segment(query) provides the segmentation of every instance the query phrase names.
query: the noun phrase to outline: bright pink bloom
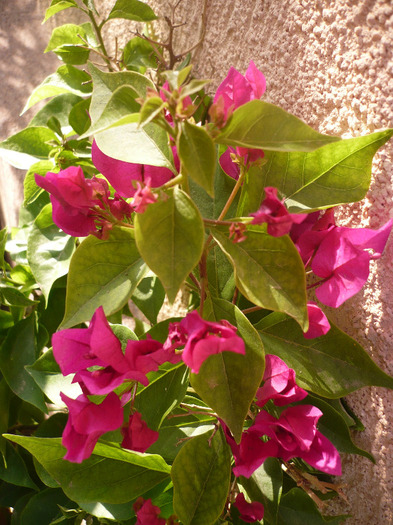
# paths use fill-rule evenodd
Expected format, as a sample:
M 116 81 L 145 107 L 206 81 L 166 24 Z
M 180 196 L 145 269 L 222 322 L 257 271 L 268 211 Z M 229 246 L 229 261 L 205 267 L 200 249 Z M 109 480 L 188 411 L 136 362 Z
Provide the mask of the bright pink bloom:
M 165 525 L 166 521 L 164 518 L 160 518 L 158 517 L 161 511 L 160 508 L 152 504 L 152 499 L 145 500 L 141 497 L 136 500 L 133 506 L 136 513 L 137 518 L 136 525 Z
M 232 326 L 229 322 L 223 320 L 219 323 L 205 321 L 200 316 L 196 310 L 190 313 L 179 323 L 175 323 L 170 326 L 169 334 L 169 338 L 172 342 L 172 332 L 175 331 L 179 346 L 183 343 L 185 346 L 182 355 L 183 360 L 193 373 L 198 373 L 201 365 L 210 355 L 217 354 L 226 351 L 230 351 L 241 354 L 245 354 L 245 347 L 244 342 L 240 337 L 236 335 L 236 328 Z
M 140 452 L 144 452 L 159 438 L 159 433 L 149 428 L 139 412 L 135 412 L 130 415 L 128 426 L 122 428 L 123 442 L 122 440 L 121 447 Z
M 312 271 L 318 276 L 325 280 L 316 290 L 316 296 L 322 303 L 332 307 L 337 307 L 360 290 L 367 281 L 369 273 L 369 263 L 371 259 L 377 259 L 381 257 L 393 224 L 393 220 L 390 220 L 378 230 L 373 230 L 366 228 L 353 229 L 344 227 L 336 227 L 330 230 L 319 245 L 311 264 Z M 369 250 L 374 250 L 374 255 L 370 254 Z
M 80 463 L 90 456 L 100 436 L 109 431 L 115 430 L 121 426 L 123 421 L 123 412 L 119 398 L 115 393 L 111 393 L 98 405 L 93 403 L 83 394 L 74 400 L 61 393 L 61 397 L 64 403 L 68 406 L 69 412 L 69 417 L 63 433 L 62 443 L 65 448 L 67 448 L 67 452 L 64 458 L 72 462 Z
M 312 339 L 326 334 L 330 329 L 330 324 L 325 314 L 324 313 L 315 302 L 311 301 L 307 303 L 308 316 L 309 320 L 309 329 L 304 334 L 305 339 Z
M 52 213 L 54 223 L 66 233 L 73 236 L 86 236 L 96 231 L 97 212 L 93 208 L 103 208 L 103 203 L 108 203 L 109 191 L 106 181 L 97 178 L 85 179 L 81 167 L 72 166 L 57 173 L 48 172 L 45 177 L 36 174 L 35 177 L 36 184 L 49 192 L 53 210 Z
M 287 210 L 282 201 L 277 198 L 277 188 L 271 187 L 265 187 L 265 198 L 257 212 L 250 214 L 254 218 L 252 224 L 268 223 L 267 230 L 268 234 L 277 237 L 287 234 L 290 232 L 293 223 L 300 223 L 306 218 L 305 214 L 290 214 Z
M 255 99 L 259 99 L 265 91 L 266 87 L 266 81 L 264 75 L 256 67 L 253 61 L 251 61 L 244 77 L 235 68 L 231 67 L 227 76 L 220 85 L 216 92 L 213 103 L 216 104 L 221 96 L 224 102 L 224 115 L 226 119 L 229 113 L 235 109 L 248 102 Z
M 156 202 L 158 197 L 157 195 L 152 193 L 151 190 L 150 180 L 147 180 L 145 186 L 143 186 L 137 181 L 137 190 L 134 196 L 132 207 L 136 213 L 144 213 L 149 204 Z
M 264 515 L 264 508 L 262 503 L 258 502 L 254 502 L 250 503 L 246 501 L 243 493 L 239 493 L 236 498 L 235 505 L 240 513 L 240 519 L 247 523 L 253 523 L 262 519 Z
M 236 180 L 239 178 L 240 173 L 240 169 L 239 164 L 233 161 L 232 155 L 235 155 L 243 159 L 243 163 L 248 167 L 252 164 L 256 162 L 264 156 L 263 150 L 259 149 L 246 148 L 238 147 L 234 148 L 229 146 L 224 153 L 220 156 L 219 161 L 221 167 L 224 172 L 228 175 Z
M 243 432 L 240 444 L 235 446 L 230 444 L 235 461 L 235 467 L 232 469 L 235 476 L 242 476 L 249 478 L 264 462 L 269 457 L 279 457 L 279 446 L 274 440 L 264 441 L 256 434 L 249 431 Z
M 304 399 L 308 395 L 306 391 L 297 385 L 295 379 L 295 371 L 287 366 L 286 363 L 277 356 L 269 354 L 265 356 L 266 364 L 263 379 L 264 385 L 258 389 L 256 394 L 257 400 L 256 405 L 263 407 L 271 398 L 276 406 L 283 406 L 290 403 Z
M 133 181 L 144 183 L 150 178 L 151 187 L 158 187 L 169 181 L 174 175 L 172 171 L 167 168 L 126 162 L 110 157 L 102 152 L 98 147 L 95 141 L 93 141 L 92 148 L 92 160 L 95 166 L 110 183 L 113 187 L 121 196 L 126 198 L 134 196 L 137 190 L 133 187 Z M 174 157 L 177 156 L 174 150 Z

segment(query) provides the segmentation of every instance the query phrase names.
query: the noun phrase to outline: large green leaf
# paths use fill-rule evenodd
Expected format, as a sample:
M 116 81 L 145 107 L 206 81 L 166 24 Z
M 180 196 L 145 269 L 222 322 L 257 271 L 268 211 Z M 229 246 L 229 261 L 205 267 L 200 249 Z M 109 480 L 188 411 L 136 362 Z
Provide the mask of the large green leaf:
M 136 498 L 169 477 L 170 468 L 160 456 L 127 451 L 109 443 L 97 443 L 92 455 L 81 464 L 72 463 L 62 459 L 66 451 L 62 445 L 60 438 L 42 438 L 22 436 L 7 434 L 7 438 L 27 449 L 59 484 L 67 496 L 74 501 L 79 502 L 124 503 Z
M 263 504 L 265 509 L 264 518 L 268 521 L 269 525 L 277 525 L 278 508 L 282 493 L 283 477 L 283 473 L 280 462 L 275 458 L 269 457 L 264 462 L 249 478 L 239 477 L 240 484 L 246 489 L 248 495 L 252 501 L 257 501 Z
M 265 225 L 248 227 L 246 240 L 239 243 L 234 243 L 225 235 L 216 229 L 212 229 L 212 235 L 226 255 L 234 267 L 236 283 L 242 294 L 253 303 L 267 309 L 284 312 L 291 316 L 306 330 L 308 326 L 306 290 L 304 266 L 297 250 L 288 236 L 274 237 L 267 234 Z
M 151 379 L 149 385 L 138 393 L 135 400 L 135 407 L 141 414 L 148 426 L 154 430 L 158 430 L 166 416 L 182 401 L 186 393 L 188 386 L 188 369 L 182 364 L 166 368 L 162 366 L 153 379 Z
M 33 314 L 28 317 L 20 321 L 9 330 L 7 336 L 0 349 L 0 369 L 11 390 L 19 397 L 37 407 L 41 410 L 47 412 L 42 392 L 29 373 L 25 370 L 25 366 L 33 364 L 36 359 L 36 344 L 35 315 Z
M 117 0 L 108 17 L 108 19 L 121 18 L 141 22 L 147 22 L 155 20 L 157 17 L 152 10 L 146 3 L 139 0 Z
M 201 397 L 225 422 L 232 432 L 237 442 L 240 442 L 244 421 L 252 401 L 261 382 L 264 370 L 264 358 L 263 345 L 256 331 L 246 317 L 236 306 L 229 302 L 221 299 L 211 298 L 206 301 L 204 315 L 208 320 L 217 322 L 225 319 L 237 328 L 237 333 L 244 341 L 247 354 L 243 355 L 232 352 L 223 352 L 209 357 L 202 365 L 198 374 L 191 374 L 191 383 L 194 389 Z
M 264 344 L 266 353 L 276 355 L 285 361 L 288 366 L 296 371 L 298 384 L 304 388 L 327 398 L 337 398 L 342 397 L 353 391 L 363 387 L 372 385 L 393 388 L 393 378 L 384 373 L 373 361 L 359 344 L 346 334 L 331 324 L 331 329 L 326 335 L 313 339 L 306 339 L 300 329 L 294 321 L 281 313 L 273 313 L 261 320 L 256 326 Z
M 90 76 L 85 72 L 71 65 L 61 65 L 55 73 L 47 77 L 31 94 L 22 112 L 22 114 L 35 104 L 46 98 L 56 96 L 65 93 L 72 93 L 82 97 L 88 96 L 92 92 L 91 80 Z
M 212 439 L 211 432 L 195 437 L 186 443 L 180 451 L 175 460 L 171 472 L 174 488 L 174 511 L 184 525 L 210 525 L 215 523 L 224 508 L 229 489 L 231 468 L 229 448 L 220 429 Z
M 209 195 L 214 196 L 214 177 L 216 170 L 216 148 L 211 138 L 204 128 L 189 123 L 185 121 L 182 126 L 178 144 L 178 152 L 184 171 L 196 182 L 205 189 Z
M 236 109 L 226 125 L 216 139 L 216 142 L 223 144 L 277 151 L 312 151 L 329 143 L 339 141 L 339 137 L 324 135 L 317 132 L 302 121 L 284 110 L 272 104 L 258 100 L 253 100 Z
M 157 324 L 157 317 L 165 299 L 165 291 L 159 279 L 155 276 L 148 276 L 141 281 L 135 290 L 132 296 L 132 300 L 135 304 L 152 324 Z
M 6 441 L 6 449 L 5 460 L 0 459 L 0 479 L 12 484 L 15 485 L 31 488 L 37 490 L 37 486 L 30 477 L 27 467 L 21 456 L 18 452 L 10 443 Z
M 49 142 L 56 140 L 56 136 L 54 132 L 46 127 L 36 126 L 26 128 L 0 143 L 0 156 L 10 164 L 15 167 L 21 169 L 29 169 L 31 165 L 41 160 L 47 160 L 53 147 Z
M 313 152 L 290 152 L 292 153 L 266 151 L 265 158 L 267 162 L 259 170 L 259 182 L 262 182 L 262 187 L 271 186 L 277 187 L 287 199 L 286 204 L 291 212 L 334 206 L 344 203 L 354 202 L 363 199 L 370 186 L 372 159 L 377 150 L 393 135 L 393 130 L 389 129 L 361 137 L 345 140 L 327 145 Z M 260 197 L 262 193 L 253 180 L 248 192 L 257 192 Z
M 60 277 L 67 274 L 71 258 L 75 248 L 75 239 L 66 234 L 55 225 L 52 220 L 52 210 L 51 205 L 47 205 L 42 210 L 32 225 L 28 239 L 27 256 L 31 269 L 47 301 L 53 283 Z
M 136 214 L 135 221 L 135 237 L 138 248 L 144 260 L 151 269 L 160 279 L 171 302 L 173 302 L 180 287 L 184 280 L 193 269 L 199 261 L 202 254 L 204 238 L 204 226 L 198 210 L 188 195 L 181 190 L 177 188 L 169 192 L 166 198 L 150 205 L 143 214 Z
M 20 517 L 19 525 L 28 525 L 51 524 L 54 519 L 61 516 L 61 512 L 59 506 L 69 508 L 74 505 L 65 495 L 61 489 L 44 489 L 31 497 L 21 512 Z
M 71 327 L 81 322 L 90 320 L 94 312 L 99 306 L 103 306 L 106 315 L 110 315 L 118 310 L 125 304 L 144 275 L 146 268 L 136 247 L 132 230 L 128 228 L 113 228 L 107 241 L 91 236 L 83 241 L 74 254 L 71 261 L 67 284 L 66 312 L 62 323 L 63 328 Z
M 48 43 L 47 47 L 44 52 L 53 51 L 64 62 L 68 64 L 80 65 L 85 64 L 90 54 L 90 50 L 86 48 L 87 35 L 86 32 L 86 24 L 79 25 L 71 24 L 66 24 L 61 26 L 55 27 Z

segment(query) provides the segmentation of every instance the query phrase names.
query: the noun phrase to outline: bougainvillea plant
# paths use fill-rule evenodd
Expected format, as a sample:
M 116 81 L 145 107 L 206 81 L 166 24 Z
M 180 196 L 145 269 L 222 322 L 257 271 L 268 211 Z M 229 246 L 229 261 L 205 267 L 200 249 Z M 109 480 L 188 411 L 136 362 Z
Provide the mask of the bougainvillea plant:
M 370 185 L 372 155 L 393 135 L 393 129 L 345 140 L 316 132 L 297 118 L 264 100 L 266 78 L 252 60 L 241 73 L 232 67 L 213 95 L 207 81 L 194 78 L 189 53 L 176 55 L 171 41 L 176 24 L 174 6 L 166 19 L 170 39 L 159 43 L 153 33 L 154 12 L 145 2 L 116 0 L 107 17 L 100 17 L 92 0 L 51 0 L 44 20 L 65 9 L 78 9 L 86 15 L 86 23 L 56 26 L 46 50 L 56 53 L 64 63 L 32 92 L 24 110 L 46 100 L 27 128 L 0 143 L 1 156 L 26 171 L 24 204 L 18 229 L 0 231 L 0 406 L 0 506 L 6 524 L 115 523 L 146 525 L 199 525 L 257 523 L 272 525 L 342 523 L 347 516 L 323 517 L 328 498 L 340 496 L 341 452 L 373 457 L 352 442 L 350 429 L 361 429 L 361 423 L 340 398 L 369 384 L 393 389 L 393 379 L 378 368 L 361 346 L 329 321 L 324 306 L 337 308 L 363 288 L 374 260 L 381 257 L 393 226 L 390 220 L 376 229 L 343 227 L 335 217 L 335 207 L 362 200 Z M 117 17 L 145 24 L 143 34 L 137 34 L 112 56 L 107 52 L 101 28 Z M 165 309 L 182 294 L 187 309 Z

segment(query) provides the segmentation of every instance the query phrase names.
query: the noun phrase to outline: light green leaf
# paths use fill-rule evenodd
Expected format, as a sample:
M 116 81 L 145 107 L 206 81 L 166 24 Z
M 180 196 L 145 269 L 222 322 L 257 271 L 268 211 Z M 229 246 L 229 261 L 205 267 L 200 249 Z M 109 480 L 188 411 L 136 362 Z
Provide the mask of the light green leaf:
M 35 104 L 44 99 L 62 94 L 63 93 L 72 93 L 81 97 L 86 97 L 90 95 L 92 89 L 90 76 L 85 72 L 78 69 L 71 65 L 61 65 L 55 73 L 47 77 L 31 94 L 22 112 L 22 114 Z
M 345 140 L 327 145 L 315 151 L 307 153 L 297 152 L 286 153 L 266 151 L 265 156 L 266 163 L 259 170 L 259 177 L 262 187 L 271 186 L 277 187 L 286 197 L 286 204 L 291 212 L 299 212 L 339 205 L 344 203 L 355 202 L 363 199 L 369 188 L 371 176 L 372 159 L 377 150 L 393 135 L 393 130 L 385 130 L 361 137 Z M 254 183 L 248 190 L 252 193 L 256 191 L 260 197 L 263 191 L 257 189 Z
M 204 316 L 210 321 L 218 322 L 224 319 L 228 320 L 233 326 L 237 327 L 237 333 L 244 341 L 246 349 L 246 354 L 242 355 L 232 352 L 223 352 L 209 357 L 202 365 L 198 374 L 191 374 L 191 383 L 194 389 L 201 397 L 225 422 L 232 432 L 236 441 L 240 442 L 244 421 L 262 379 L 264 368 L 264 356 L 263 345 L 256 331 L 248 320 L 236 306 L 229 302 L 221 299 L 211 298 L 206 301 L 205 305 Z
M 53 16 L 59 12 L 68 8 L 74 7 L 76 8 L 78 7 L 75 1 L 76 0 L 52 0 L 52 1 L 49 8 L 47 9 L 45 13 L 45 17 L 42 23 L 45 23 L 49 18 Z
M 296 371 L 296 379 L 299 386 L 327 398 L 338 398 L 365 386 L 381 386 L 393 389 L 393 378 L 384 373 L 373 361 L 358 343 L 331 323 L 331 329 L 326 335 L 313 339 L 306 339 L 300 329 L 294 321 L 281 313 L 273 313 L 261 320 L 256 326 L 264 344 L 266 353 L 276 355 L 285 361 L 288 366 Z
M 5 437 L 27 449 L 60 485 L 66 495 L 74 501 L 79 502 L 124 503 L 133 500 L 164 480 L 169 478 L 170 468 L 160 456 L 127 451 L 114 444 L 106 443 L 97 443 L 92 455 L 81 464 L 72 463 L 62 459 L 66 451 L 62 446 L 60 438 L 39 438 L 6 434 Z
M 133 293 L 132 300 L 135 304 L 152 324 L 156 324 L 159 311 L 160 311 L 165 299 L 165 291 L 159 279 L 155 276 L 150 276 L 143 279 L 139 284 Z
M 64 318 L 62 322 L 62 328 L 67 328 L 84 321 L 88 321 L 99 306 L 103 306 L 106 315 L 110 315 L 118 310 L 125 304 L 144 275 L 146 268 L 136 247 L 132 230 L 128 228 L 113 228 L 107 241 L 90 236 L 82 242 L 72 257 L 67 284 L 66 309 Z
M 184 169 L 185 173 L 189 175 L 193 180 L 203 187 L 210 196 L 214 197 L 214 177 L 216 170 L 216 149 L 214 144 L 208 133 L 202 127 L 191 124 L 185 121 L 182 126 L 178 146 L 178 153 Z
M 311 128 L 301 120 L 275 105 L 259 100 L 253 100 L 237 108 L 217 138 L 216 142 L 228 145 L 255 148 L 260 148 L 264 150 L 283 151 L 312 151 L 329 143 L 339 141 L 341 138 L 320 134 Z
M 202 254 L 204 238 L 204 226 L 198 210 L 189 197 L 181 190 L 177 188 L 169 192 L 166 198 L 150 205 L 143 214 L 136 214 L 135 221 L 135 237 L 138 249 L 146 263 L 161 281 L 171 302 L 173 302 L 183 282 L 199 261 Z
M 25 307 L 31 306 L 36 304 L 39 302 L 28 298 L 25 294 L 16 288 L 12 286 L 8 286 L 1 283 L 0 286 L 0 303 L 8 306 Z
M 154 50 L 151 44 L 147 41 L 140 37 L 134 37 L 127 43 L 123 50 L 122 62 L 126 68 L 132 68 L 146 67 L 157 68 L 157 61 Z
M 27 365 L 33 364 L 36 359 L 36 344 L 35 315 L 33 314 L 28 317 L 18 322 L 9 330 L 7 336 L 0 349 L 0 370 L 11 389 L 17 396 L 40 409 L 43 413 L 47 411 L 42 392 L 31 376 L 24 368 Z
M 152 9 L 145 3 L 141 1 L 137 0 L 117 0 L 108 17 L 108 19 L 121 18 L 135 21 L 140 22 L 147 22 L 155 20 L 157 17 L 154 13 Z
M 43 208 L 31 227 L 28 238 L 27 255 L 28 261 L 34 276 L 42 291 L 47 301 L 51 289 L 54 282 L 60 277 L 67 274 L 71 258 L 75 248 L 75 239 L 66 234 L 53 223 L 52 216 L 52 206 L 49 204 Z
M 47 103 L 45 105 L 33 118 L 30 122 L 28 126 L 46 126 L 49 119 L 54 116 L 58 119 L 65 135 L 71 131 L 70 125 L 68 119 L 71 109 L 79 102 L 84 100 L 80 97 L 71 93 L 64 93 L 54 98 Z
M 212 230 L 212 235 L 233 265 L 237 286 L 243 295 L 254 304 L 270 310 L 284 312 L 291 316 L 301 325 L 305 331 L 308 327 L 307 304 L 304 267 L 298 252 L 288 236 L 274 237 L 266 234 L 266 225 L 261 226 L 250 226 L 247 230 L 247 239 L 239 243 L 234 243 L 225 235 L 216 229 Z
M 231 468 L 229 448 L 221 430 L 218 430 L 212 439 L 211 432 L 195 437 L 186 443 L 178 454 L 174 462 L 171 475 L 174 487 L 174 511 L 184 525 L 211 525 L 215 523 L 224 508 L 229 489 Z
M 35 181 L 35 173 L 41 176 L 45 176 L 49 172 L 56 171 L 56 167 L 52 161 L 48 160 L 43 160 L 36 163 L 31 165 L 31 166 L 26 174 L 24 181 L 24 205 L 25 207 L 35 202 L 38 197 L 45 191 L 43 188 L 38 187 Z
M 73 130 L 78 134 L 81 135 L 90 127 L 91 123 L 89 111 L 91 100 L 90 98 L 82 100 L 74 106 L 69 113 L 68 121 Z
M 7 239 L 7 230 L 8 229 L 4 228 L 0 231 L 0 268 L 4 270 L 5 266 L 4 253 L 5 255 L 5 247 Z
M 35 163 L 41 160 L 47 160 L 53 147 L 49 142 L 57 140 L 55 133 L 51 130 L 45 127 L 36 126 L 26 128 L 0 143 L 0 157 L 13 166 L 20 169 L 29 169 Z
M 66 24 L 61 26 L 55 27 L 53 31 L 47 47 L 44 52 L 52 51 L 63 61 L 68 64 L 80 65 L 85 64 L 91 51 L 81 46 L 86 46 L 87 36 L 84 25 Z

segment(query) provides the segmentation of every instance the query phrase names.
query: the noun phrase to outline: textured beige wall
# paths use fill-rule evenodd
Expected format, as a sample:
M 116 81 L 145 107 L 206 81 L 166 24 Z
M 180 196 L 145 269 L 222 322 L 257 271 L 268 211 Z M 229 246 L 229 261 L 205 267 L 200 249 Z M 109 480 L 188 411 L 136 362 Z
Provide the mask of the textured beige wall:
M 214 89 L 232 65 L 243 73 L 251 58 L 267 77 L 266 99 L 297 115 L 319 131 L 348 136 L 355 136 L 393 125 L 393 0 L 206 0 L 207 19 L 205 40 L 195 57 L 197 75 L 213 79 Z M 347 521 L 348 525 L 393 525 L 393 393 L 378 388 L 364 390 L 349 397 L 349 403 L 367 427 L 366 431 L 355 436 L 356 442 L 373 453 L 376 459 L 375 466 L 365 459 L 353 456 L 344 460 L 344 480 L 349 506 L 342 502 L 336 510 L 343 512 L 350 510 L 354 516 Z M 48 4 L 43 0 L 0 0 L 0 139 L 22 127 L 26 123 L 16 119 L 31 89 L 57 66 L 56 59 L 37 55 L 45 46 L 51 26 L 40 26 L 42 7 Z M 382 259 L 373 264 L 368 285 L 338 311 L 330 311 L 332 319 L 361 343 L 386 372 L 393 374 L 393 299 L 393 241 L 391 241 Z M 341 212 L 340 221 L 344 224 L 378 227 L 393 215 L 392 159 L 393 141 L 379 153 L 374 163 L 374 176 L 369 195 L 362 203 L 348 207 Z M 194 44 L 198 38 L 201 11 L 205 0 L 183 0 L 179 9 L 179 21 L 188 21 L 187 25 L 179 29 L 179 51 Z M 21 180 L 21 174 L 0 166 L 1 197 L 12 180 Z M 169 6 L 167 0 L 156 0 L 151 3 L 161 12 Z M 109 8 L 114 2 L 101 0 L 97 3 Z M 123 37 L 129 33 L 129 28 L 122 30 Z

